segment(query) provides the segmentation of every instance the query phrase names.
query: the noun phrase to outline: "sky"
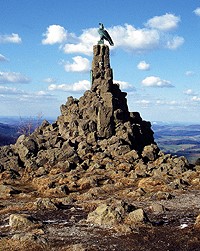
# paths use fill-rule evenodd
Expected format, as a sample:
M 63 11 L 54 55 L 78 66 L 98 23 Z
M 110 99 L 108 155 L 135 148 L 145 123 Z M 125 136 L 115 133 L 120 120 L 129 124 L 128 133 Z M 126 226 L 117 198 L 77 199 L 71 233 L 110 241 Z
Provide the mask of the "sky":
M 127 99 L 129 110 L 139 112 L 144 120 L 152 121 L 200 123 L 200 104 L 200 1 L 196 0 L 75 0 L 0 0 L 1 11 L 0 24 L 0 116 L 36 116 L 42 113 L 44 118 L 48 117 L 57 118 L 60 114 L 60 106 L 65 103 L 69 96 L 79 98 L 86 90 L 90 89 L 90 73 L 93 47 L 99 39 L 98 31 L 98 23 L 102 22 L 114 41 L 114 46 L 110 47 L 110 56 L 111 64 L 114 74 L 114 82 L 120 84 L 122 91 L 127 92 Z

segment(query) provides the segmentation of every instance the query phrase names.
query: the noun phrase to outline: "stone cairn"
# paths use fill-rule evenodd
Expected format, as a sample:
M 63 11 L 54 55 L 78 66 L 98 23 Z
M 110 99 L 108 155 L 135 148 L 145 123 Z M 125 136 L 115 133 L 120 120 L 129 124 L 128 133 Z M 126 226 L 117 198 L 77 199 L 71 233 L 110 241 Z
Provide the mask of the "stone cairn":
M 134 149 L 140 154 L 146 145 L 155 144 L 150 122 L 143 121 L 138 112 L 129 112 L 126 97 L 126 93 L 121 91 L 118 84 L 113 83 L 113 74 L 111 66 L 110 68 L 109 49 L 108 45 L 95 45 L 93 48 L 93 58 L 91 74 L 91 90 L 86 91 L 79 100 L 69 96 L 65 105 L 61 105 L 61 113 L 56 122 L 51 125 L 46 121 L 29 136 L 21 135 L 14 146 L 1 148 L 1 154 L 5 161 L 2 161 L 2 168 L 9 166 L 27 167 L 31 172 L 31 169 L 36 169 L 47 163 L 52 166 L 59 162 L 69 161 L 72 166 L 77 165 L 87 158 L 88 153 L 93 154 L 96 152 L 108 152 L 112 157 L 124 154 Z M 8 156 L 12 157 L 10 162 Z
M 14 145 L 5 146 L 0 148 L 0 173 L 2 178 L 11 179 L 25 178 L 31 180 L 35 177 L 47 177 L 53 168 L 57 168 L 58 172 L 76 172 L 77 177 L 80 179 L 84 172 L 98 166 L 105 174 L 109 167 L 116 170 L 124 168 L 128 174 L 123 173 L 124 177 L 128 175 L 135 178 L 140 177 L 148 177 L 157 175 L 160 179 L 160 173 L 164 176 L 170 177 L 170 181 L 166 179 L 166 182 L 171 182 L 172 177 L 180 175 L 189 169 L 189 164 L 185 158 L 172 157 L 171 155 L 164 155 L 159 149 L 154 140 L 153 133 L 150 122 L 144 121 L 138 112 L 129 112 L 126 97 L 127 93 L 120 91 L 119 84 L 113 83 L 113 72 L 110 66 L 109 49 L 108 45 L 94 45 L 93 50 L 93 57 L 91 75 L 91 89 L 85 92 L 83 96 L 78 99 L 72 97 L 68 97 L 66 104 L 60 106 L 61 114 L 54 123 L 51 124 L 47 121 L 43 121 L 42 125 L 35 130 L 31 135 L 21 135 Z M 67 184 L 69 191 L 75 191 L 73 190 L 81 184 L 72 185 L 74 181 L 69 179 L 57 182 L 63 186 Z M 62 187 L 61 191 L 68 190 Z M 93 186 L 92 181 L 89 186 Z
M 110 147 L 114 149 L 120 149 L 121 145 L 124 150 L 119 151 L 119 155 L 134 149 L 141 152 L 145 145 L 154 144 L 153 134 L 150 123 L 142 120 L 138 112 L 129 112 L 128 109 L 126 97 L 126 93 L 121 91 L 118 84 L 113 84 L 113 74 L 110 66 L 109 53 L 109 47 L 106 45 L 95 45 L 93 49 L 94 56 L 92 64 L 91 77 L 91 90 L 85 92 L 84 96 L 78 100 L 74 100 L 72 97 L 68 98 L 66 105 L 61 105 L 61 111 L 62 115 L 58 118 L 57 124 L 58 123 L 60 135 L 66 140 L 70 139 L 74 142 L 81 143 L 85 142 L 87 144 L 96 148 L 101 147 L 101 143 L 104 139 L 104 145 L 103 151 Z M 115 142 L 115 148 L 110 146 Z

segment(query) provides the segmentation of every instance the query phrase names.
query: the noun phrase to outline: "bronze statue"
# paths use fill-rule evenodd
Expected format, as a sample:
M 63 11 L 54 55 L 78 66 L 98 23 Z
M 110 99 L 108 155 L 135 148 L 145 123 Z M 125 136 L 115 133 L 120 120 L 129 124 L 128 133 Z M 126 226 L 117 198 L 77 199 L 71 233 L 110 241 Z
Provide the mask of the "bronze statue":
M 98 44 L 104 44 L 104 39 L 108 41 L 111 46 L 115 45 L 114 44 L 108 32 L 106 32 L 108 31 L 104 29 L 104 25 L 101 23 L 99 23 L 99 27 L 98 32 L 100 36 L 100 41 L 99 39 Z

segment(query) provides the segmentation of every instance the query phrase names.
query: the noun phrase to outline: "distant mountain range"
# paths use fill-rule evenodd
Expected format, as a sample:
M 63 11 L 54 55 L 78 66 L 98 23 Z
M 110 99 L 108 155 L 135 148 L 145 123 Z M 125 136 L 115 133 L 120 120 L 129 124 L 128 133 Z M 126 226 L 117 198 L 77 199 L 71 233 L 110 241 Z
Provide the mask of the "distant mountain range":
M 6 124 L 0 122 L 0 146 L 11 144 L 15 142 L 18 136 L 19 136 L 17 132 L 18 132 L 18 126 L 14 125 Z
M 154 132 L 154 136 L 157 143 L 161 150 L 167 153 L 175 154 L 179 156 L 183 156 L 187 157 L 189 161 L 193 163 L 199 158 L 200 158 L 200 125 L 196 124 L 197 125 L 187 125 L 181 124 L 177 125 L 169 124 L 165 125 L 153 124 L 152 128 Z
M 32 117 L 22 117 L 24 118 L 18 117 L 0 117 L 0 146 L 7 145 L 15 143 L 18 137 L 22 134 L 30 133 L 34 131 L 34 129 L 40 125 L 43 119 L 40 118 L 40 119 Z M 54 120 L 50 119 L 49 122 L 51 122 Z
M 174 124 L 170 123 L 171 124 L 165 124 L 157 122 L 158 123 L 152 123 L 152 128 L 154 132 L 155 141 L 156 141 L 159 147 L 162 151 L 166 153 L 170 153 L 174 155 L 183 156 L 187 157 L 190 162 L 193 163 L 200 157 L 200 125 L 196 124 L 197 125 Z M 26 125 L 31 123 L 31 130 L 34 130 L 38 125 L 39 121 L 36 119 L 25 118 L 23 119 L 16 117 L 0 117 L 0 146 L 11 144 L 15 143 L 16 140 L 19 136 L 22 130 Z M 51 118 L 47 121 L 52 122 L 55 120 Z

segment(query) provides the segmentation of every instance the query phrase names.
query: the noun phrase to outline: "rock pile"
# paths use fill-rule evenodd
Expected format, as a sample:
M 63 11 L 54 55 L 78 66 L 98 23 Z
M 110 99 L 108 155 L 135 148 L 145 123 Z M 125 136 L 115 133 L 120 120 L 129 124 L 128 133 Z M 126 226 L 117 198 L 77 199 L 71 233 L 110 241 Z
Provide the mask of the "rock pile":
M 13 180 L 28 181 L 36 189 L 39 196 L 65 196 L 78 191 L 88 191 L 87 195 L 83 194 L 74 196 L 79 200 L 106 193 L 122 188 L 131 187 L 136 189 L 123 192 L 119 197 L 123 197 L 125 192 L 127 196 L 140 196 L 145 193 L 155 191 L 168 191 L 181 188 L 188 185 L 199 186 L 199 172 L 193 167 L 188 162 L 184 157 L 166 155 L 160 151 L 154 140 L 150 122 L 142 120 L 138 112 L 129 112 L 126 97 L 126 93 L 121 91 L 118 84 L 113 83 L 113 74 L 110 66 L 109 49 L 108 45 L 94 45 L 93 58 L 91 74 L 91 89 L 85 92 L 79 100 L 69 97 L 65 105 L 61 105 L 61 114 L 52 125 L 47 120 L 30 135 L 21 135 L 14 145 L 5 146 L 0 148 L 0 179 L 8 182 L 0 186 L 1 193 L 5 198 L 22 192 L 11 185 Z M 167 196 L 166 193 L 158 196 Z
M 95 45 L 91 74 L 91 89 L 85 92 L 79 100 L 69 97 L 65 105 L 61 105 L 61 114 L 53 124 L 45 121 L 30 135 L 21 135 L 14 145 L 0 147 L 0 197 L 4 203 L 0 204 L 0 214 L 11 211 L 9 226 L 13 230 L 20 228 L 20 233 L 13 236 L 13 241 L 20 241 L 37 239 L 39 244 L 45 243 L 43 236 L 42 223 L 34 222 L 31 213 L 26 215 L 23 211 L 51 211 L 55 212 L 70 205 L 80 206 L 89 213 L 85 224 L 94 224 L 111 227 L 120 232 L 131 232 L 135 227 L 147 222 L 151 224 L 142 207 L 134 206 L 134 202 L 151 200 L 164 201 L 174 198 L 173 192 L 183 190 L 190 186 L 194 189 L 200 189 L 200 166 L 191 166 L 185 157 L 172 156 L 161 152 L 154 140 L 150 122 L 142 120 L 138 112 L 129 112 L 126 97 L 126 93 L 121 91 L 118 84 L 113 83 L 113 76 L 109 58 L 109 47 L 105 45 Z M 166 209 L 158 203 L 151 206 L 150 211 L 162 214 Z M 15 203 L 15 198 L 23 201 L 22 205 Z M 4 202 L 10 199 L 14 204 L 8 205 Z M 27 227 L 30 229 L 24 238 L 24 231 Z M 196 221 L 195 226 L 199 226 L 199 216 Z M 21 208 L 23 214 L 17 214 Z
M 118 84 L 113 83 L 113 74 L 110 66 L 109 53 L 109 47 L 106 45 L 95 45 L 93 53 L 94 54 L 91 73 L 91 89 L 85 92 L 79 100 L 69 97 L 65 105 L 61 105 L 61 114 L 56 121 L 51 125 L 47 120 L 30 135 L 21 135 L 14 145 L 1 147 L 0 156 L 0 176 L 4 179 L 17 179 L 23 177 L 30 180 L 34 180 L 34 185 L 40 184 L 40 179 L 47 179 L 45 183 L 38 191 L 46 193 L 49 189 L 54 193 L 68 194 L 72 191 L 94 187 L 101 183 L 112 182 L 116 184 L 116 180 L 123 177 L 126 182 L 131 184 L 135 178 L 143 178 L 138 184 L 139 188 L 150 190 L 154 189 L 158 185 L 164 187 L 166 182 L 168 183 L 172 182 L 171 187 L 178 188 L 188 183 L 197 183 L 195 172 L 191 170 L 187 171 L 192 168 L 184 157 L 179 158 L 163 154 L 159 149 L 154 140 L 150 122 L 143 121 L 138 112 L 129 112 L 126 97 L 126 93 L 121 91 Z M 104 177 L 99 180 L 91 177 L 96 175 L 98 169 Z M 60 177 L 61 173 L 65 173 L 69 172 L 68 177 L 56 178 L 52 181 L 52 175 Z M 8 196 L 14 192 L 9 188 L 1 187 Z
M 22 168 L 28 169 L 29 172 L 36 170 L 47 165 L 53 166 L 59 163 L 71 169 L 87 160 L 89 155 L 92 156 L 96 153 L 104 153 L 112 159 L 117 156 L 126 154 L 132 150 L 136 150 L 140 155 L 145 145 L 155 144 L 151 127 L 150 122 L 143 121 L 138 112 L 129 112 L 127 105 L 126 94 L 120 90 L 119 85 L 113 83 L 112 69 L 110 68 L 109 53 L 109 47 L 105 45 L 96 45 L 94 48 L 94 58 L 92 64 L 91 78 L 92 82 L 91 90 L 86 91 L 79 100 L 69 97 L 65 105 L 61 105 L 61 114 L 55 123 L 50 124 L 46 121 L 31 135 L 27 136 L 23 135 L 19 137 L 15 145 L 1 148 L 1 170 L 13 170 L 17 172 Z

